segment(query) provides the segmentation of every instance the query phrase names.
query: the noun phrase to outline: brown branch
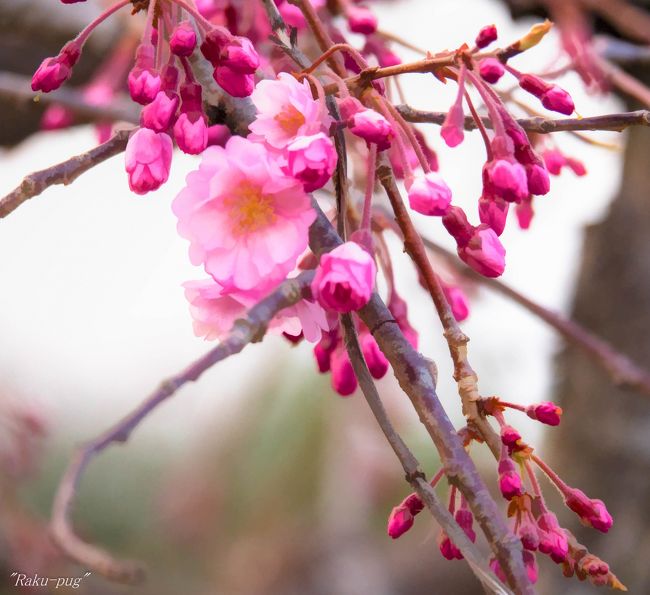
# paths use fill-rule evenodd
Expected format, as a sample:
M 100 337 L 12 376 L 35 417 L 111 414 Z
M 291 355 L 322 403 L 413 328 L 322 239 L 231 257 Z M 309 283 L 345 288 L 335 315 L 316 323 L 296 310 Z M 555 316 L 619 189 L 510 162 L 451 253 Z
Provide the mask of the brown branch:
M 376 420 L 402 466 L 407 480 L 425 504 L 430 513 L 460 550 L 476 576 L 490 593 L 504 593 L 509 592 L 501 583 L 496 580 L 488 565 L 486 565 L 477 547 L 470 540 L 438 497 L 431 485 L 426 481 L 419 462 L 395 429 L 388 416 L 362 354 L 357 335 L 351 315 L 345 313 L 340 320 L 344 333 L 346 348 L 361 390 Z
M 35 102 L 49 104 L 59 104 L 69 109 L 85 121 L 95 121 L 99 120 L 122 121 L 134 124 L 139 123 L 139 111 L 134 103 L 121 99 L 113 99 L 108 106 L 100 106 L 89 104 L 82 92 L 75 88 L 64 87 L 49 93 L 35 93 L 31 88 L 29 78 L 9 72 L 0 72 L 0 96 L 13 100 L 19 103 Z
M 628 127 L 637 125 L 650 126 L 650 110 L 638 110 L 630 112 L 617 113 L 581 118 L 568 118 L 556 119 L 540 117 L 522 118 L 516 121 L 527 131 L 542 134 L 570 131 L 596 131 L 600 130 L 615 131 L 622 131 Z M 396 107 L 404 119 L 412 123 L 429 123 L 442 125 L 446 116 L 446 112 L 434 112 L 419 110 L 403 104 Z M 477 128 L 476 121 L 469 115 L 465 120 L 465 130 L 473 130 Z M 480 119 L 487 128 L 492 128 L 491 120 L 486 116 Z
M 250 309 L 245 318 L 236 321 L 228 336 L 215 347 L 180 373 L 166 380 L 134 410 L 100 436 L 78 449 L 74 455 L 61 481 L 54 501 L 50 528 L 53 539 L 65 553 L 80 564 L 112 580 L 130 583 L 141 581 L 144 576 L 144 569 L 136 562 L 116 560 L 107 552 L 80 539 L 75 533 L 70 520 L 70 514 L 79 482 L 87 466 L 93 458 L 113 443 L 125 443 L 136 427 L 159 405 L 178 391 L 185 384 L 195 381 L 207 370 L 217 363 L 239 352 L 250 343 L 261 341 L 265 334 L 268 323 L 281 310 L 299 301 L 309 286 L 314 272 L 305 272 L 296 278 L 285 281 L 278 289 Z
M 578 324 L 544 307 L 497 279 L 489 279 L 478 274 L 461 262 L 455 255 L 427 239 L 423 239 L 426 247 L 442 258 L 455 270 L 469 279 L 479 283 L 511 299 L 541 319 L 558 332 L 569 342 L 580 348 L 594 361 L 607 372 L 615 384 L 623 388 L 634 390 L 646 396 L 650 396 L 650 372 L 640 367 L 627 356 L 619 352 L 609 343 Z
M 520 541 L 510 532 L 503 518 L 439 400 L 435 388 L 435 381 L 426 359 L 413 348 L 404 336 L 389 310 L 376 293 L 367 305 L 357 313 L 370 330 L 390 363 L 401 387 L 408 396 L 439 452 L 447 477 L 451 483 L 457 486 L 466 498 L 474 515 L 506 573 L 510 585 L 517 594 L 533 593 L 523 564 Z M 318 205 L 314 202 L 318 217 L 310 229 L 310 247 L 317 256 L 334 248 L 342 241 Z
M 467 354 L 467 344 L 469 339 L 461 330 L 444 295 L 439 279 L 433 270 L 421 237 L 415 228 L 404 204 L 390 167 L 384 157 L 378 169 L 378 177 L 389 199 L 404 240 L 405 249 L 418 269 L 432 298 L 439 317 L 441 321 L 454 365 L 454 378 L 457 383 L 463 406 L 463 412 L 468 420 L 468 424 L 476 430 L 498 460 L 501 450 L 501 443 L 499 437 L 485 417 L 480 414 L 477 403 L 480 398 L 477 383 L 477 377 L 469 362 Z
M 51 167 L 35 172 L 26 176 L 20 185 L 0 200 L 0 218 L 4 218 L 27 200 L 40 194 L 50 186 L 58 184 L 68 185 L 81 175 L 96 165 L 124 151 L 129 137 L 133 129 L 127 129 L 116 132 L 112 138 L 90 150 Z

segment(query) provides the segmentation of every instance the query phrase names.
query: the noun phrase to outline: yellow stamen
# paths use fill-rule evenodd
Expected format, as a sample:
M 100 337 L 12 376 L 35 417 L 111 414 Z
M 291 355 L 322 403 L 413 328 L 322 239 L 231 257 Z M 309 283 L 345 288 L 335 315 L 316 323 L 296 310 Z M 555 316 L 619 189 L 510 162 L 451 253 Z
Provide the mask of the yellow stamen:
M 277 114 L 274 118 L 282 129 L 290 135 L 296 135 L 301 126 L 303 126 L 305 122 L 305 116 L 292 105 L 286 105 L 282 111 Z
M 224 200 L 224 205 L 228 208 L 232 226 L 232 233 L 237 236 L 257 231 L 273 222 L 276 217 L 273 208 L 272 200 L 261 193 L 261 188 L 249 182 L 244 182 L 238 187 L 233 195 Z

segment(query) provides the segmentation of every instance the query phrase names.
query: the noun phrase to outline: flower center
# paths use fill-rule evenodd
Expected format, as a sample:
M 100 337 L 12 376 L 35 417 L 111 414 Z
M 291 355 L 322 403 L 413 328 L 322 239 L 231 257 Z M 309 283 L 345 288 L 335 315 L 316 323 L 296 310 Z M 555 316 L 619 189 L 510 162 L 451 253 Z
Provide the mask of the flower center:
M 285 132 L 292 136 L 296 135 L 301 126 L 305 125 L 305 116 L 292 105 L 286 105 L 282 111 L 277 114 L 274 118 Z
M 228 208 L 232 226 L 232 233 L 236 236 L 254 232 L 266 226 L 274 221 L 276 217 L 271 199 L 262 194 L 260 187 L 244 181 L 237 189 L 234 195 L 225 199 L 224 204 Z

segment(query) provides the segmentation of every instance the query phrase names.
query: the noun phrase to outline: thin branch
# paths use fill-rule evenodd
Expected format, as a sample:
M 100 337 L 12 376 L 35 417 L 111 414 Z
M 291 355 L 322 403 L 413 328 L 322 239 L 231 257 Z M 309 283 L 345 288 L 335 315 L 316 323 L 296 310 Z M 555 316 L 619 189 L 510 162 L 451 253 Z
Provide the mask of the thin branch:
M 107 552 L 80 539 L 75 533 L 70 520 L 70 514 L 80 480 L 87 466 L 93 458 L 113 443 L 125 443 L 135 428 L 159 405 L 178 391 L 185 384 L 195 381 L 207 370 L 217 363 L 241 351 L 247 344 L 263 340 L 269 322 L 279 311 L 299 301 L 308 287 L 314 272 L 304 272 L 295 279 L 287 280 L 275 291 L 250 309 L 245 318 L 236 321 L 229 335 L 215 347 L 180 373 L 166 380 L 134 410 L 100 436 L 78 449 L 74 455 L 61 481 L 54 501 L 50 528 L 53 539 L 66 554 L 87 568 L 112 580 L 129 583 L 138 582 L 144 578 L 144 569 L 137 562 L 117 560 Z
M 596 131 L 600 130 L 613 131 L 622 131 L 628 127 L 637 125 L 650 126 L 650 110 L 638 110 L 637 111 L 617 113 L 581 118 L 568 118 L 556 119 L 540 117 L 522 118 L 516 121 L 527 131 L 542 134 L 570 131 Z M 396 107 L 404 119 L 412 123 L 429 123 L 442 125 L 446 116 L 446 112 L 435 112 L 419 110 L 403 104 Z M 469 115 L 465 120 L 465 130 L 473 130 L 477 128 L 476 121 Z M 480 119 L 487 128 L 492 128 L 491 120 L 486 116 Z
M 20 103 L 35 102 L 49 104 L 59 104 L 69 109 L 82 119 L 90 121 L 105 120 L 122 121 L 134 124 L 139 123 L 139 110 L 134 103 L 118 98 L 112 99 L 110 105 L 100 106 L 89 104 L 82 91 L 74 88 L 64 87 L 49 93 L 34 93 L 31 88 L 29 78 L 9 72 L 0 72 L 0 96 Z
M 0 218 L 4 218 L 27 200 L 40 194 L 50 186 L 58 184 L 68 185 L 81 175 L 96 165 L 124 151 L 133 129 L 124 129 L 116 132 L 112 138 L 88 151 L 48 168 L 30 174 L 25 177 L 20 185 L 0 200 Z
M 438 497 L 431 485 L 426 481 L 419 462 L 395 429 L 388 416 L 362 354 L 357 335 L 351 315 L 343 314 L 340 321 L 344 331 L 346 348 L 361 390 L 376 420 L 402 466 L 407 480 L 425 504 L 432 515 L 459 549 L 477 577 L 490 593 L 511 593 L 494 576 L 489 567 L 485 563 L 479 550 L 470 540 Z
M 443 258 L 456 271 L 469 279 L 485 286 L 511 299 L 538 317 L 561 334 L 568 342 L 575 345 L 581 349 L 595 362 L 606 371 L 616 385 L 628 389 L 633 390 L 650 397 L 650 372 L 640 367 L 627 356 L 618 351 L 609 343 L 578 324 L 542 306 L 501 281 L 484 277 L 478 274 L 464 264 L 453 254 L 428 239 L 424 239 L 425 246 L 437 255 Z
M 419 417 L 432 439 L 440 455 L 448 480 L 458 487 L 466 498 L 477 521 L 481 527 L 516 593 L 521 594 L 533 593 L 523 564 L 520 541 L 511 533 L 474 464 L 440 402 L 436 392 L 434 377 L 427 361 L 422 355 L 415 351 L 403 334 L 394 318 L 379 296 L 375 294 L 367 305 L 357 313 L 370 330 L 391 365 L 402 389 L 409 397 Z M 317 257 L 341 244 L 341 240 L 325 215 L 314 201 L 318 217 L 310 229 L 310 247 Z
M 387 194 L 403 237 L 405 248 L 421 275 L 431 296 L 442 324 L 454 366 L 454 375 L 462 401 L 463 411 L 468 420 L 468 424 L 476 430 L 498 460 L 501 450 L 501 443 L 498 435 L 485 417 L 480 414 L 477 404 L 480 397 L 477 384 L 478 378 L 468 360 L 467 349 L 468 338 L 461 330 L 444 295 L 438 276 L 434 272 L 426 252 L 423 241 L 412 222 L 404 204 L 390 167 L 384 157 L 378 169 L 378 177 Z

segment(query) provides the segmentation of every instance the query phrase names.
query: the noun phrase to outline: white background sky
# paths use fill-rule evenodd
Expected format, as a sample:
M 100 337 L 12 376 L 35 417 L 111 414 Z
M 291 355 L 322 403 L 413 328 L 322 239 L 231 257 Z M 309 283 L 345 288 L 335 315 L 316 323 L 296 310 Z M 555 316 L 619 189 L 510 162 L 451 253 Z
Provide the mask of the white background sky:
M 176 153 L 170 180 L 159 192 L 139 198 L 129 192 L 121 157 L 114 158 L 81 177 L 70 187 L 52 187 L 0 222 L 0 375 L 3 391 L 35 402 L 45 410 L 55 433 L 70 432 L 79 440 L 104 427 L 132 407 L 163 378 L 175 373 L 211 346 L 194 337 L 181 282 L 204 275 L 188 264 L 186 243 L 177 236 L 170 203 L 198 159 Z M 503 238 L 508 253 L 505 280 L 546 306 L 567 312 L 584 226 L 601 217 L 618 184 L 620 155 L 577 142 L 565 135 L 558 139 L 563 149 L 587 162 L 589 176 L 579 179 L 568 173 L 552 180 L 551 194 L 536 201 L 537 215 L 529 232 L 520 232 L 512 220 Z M 547 399 L 552 382 L 551 356 L 559 343 L 551 332 L 516 306 L 484 291 L 472 301 L 472 316 L 464 326 L 471 338 L 470 351 L 484 394 L 498 394 L 512 401 L 531 402 Z M 307 345 L 293 351 L 275 337 L 216 367 L 150 418 L 139 431 L 155 443 L 180 444 L 226 407 L 281 360 L 285 362 L 287 382 L 296 381 L 297 374 L 317 373 Z M 482 25 L 495 22 L 505 43 L 524 33 L 531 23 L 513 23 L 499 2 L 472 0 L 436 2 L 415 0 L 378 5 L 380 25 L 433 52 L 471 40 Z M 9 191 L 28 173 L 90 148 L 95 141 L 90 127 L 37 135 L 13 150 L 0 153 L 0 195 Z M 422 350 L 437 361 L 440 371 L 440 395 L 457 420 L 458 405 L 447 352 L 429 301 L 417 285 L 410 265 L 400 256 L 400 283 L 411 300 L 412 321 L 421 333 Z M 440 155 L 441 171 L 453 190 L 455 202 L 475 213 L 484 154 L 478 133 L 468 133 L 466 143 L 453 150 L 442 147 L 436 126 L 426 129 Z M 412 106 L 446 110 L 454 93 L 428 75 L 408 75 L 400 80 Z M 620 109 L 613 99 L 587 96 L 575 76 L 561 82 L 571 90 L 579 113 L 590 116 Z M 554 36 L 515 62 L 518 69 L 543 69 L 557 54 L 557 40 Z M 440 221 L 420 218 L 419 225 L 431 237 L 450 244 Z M 394 385 L 392 378 L 381 382 L 384 388 Z M 606 139 L 622 140 L 614 135 L 599 135 Z M 403 51 L 405 59 L 416 56 Z

